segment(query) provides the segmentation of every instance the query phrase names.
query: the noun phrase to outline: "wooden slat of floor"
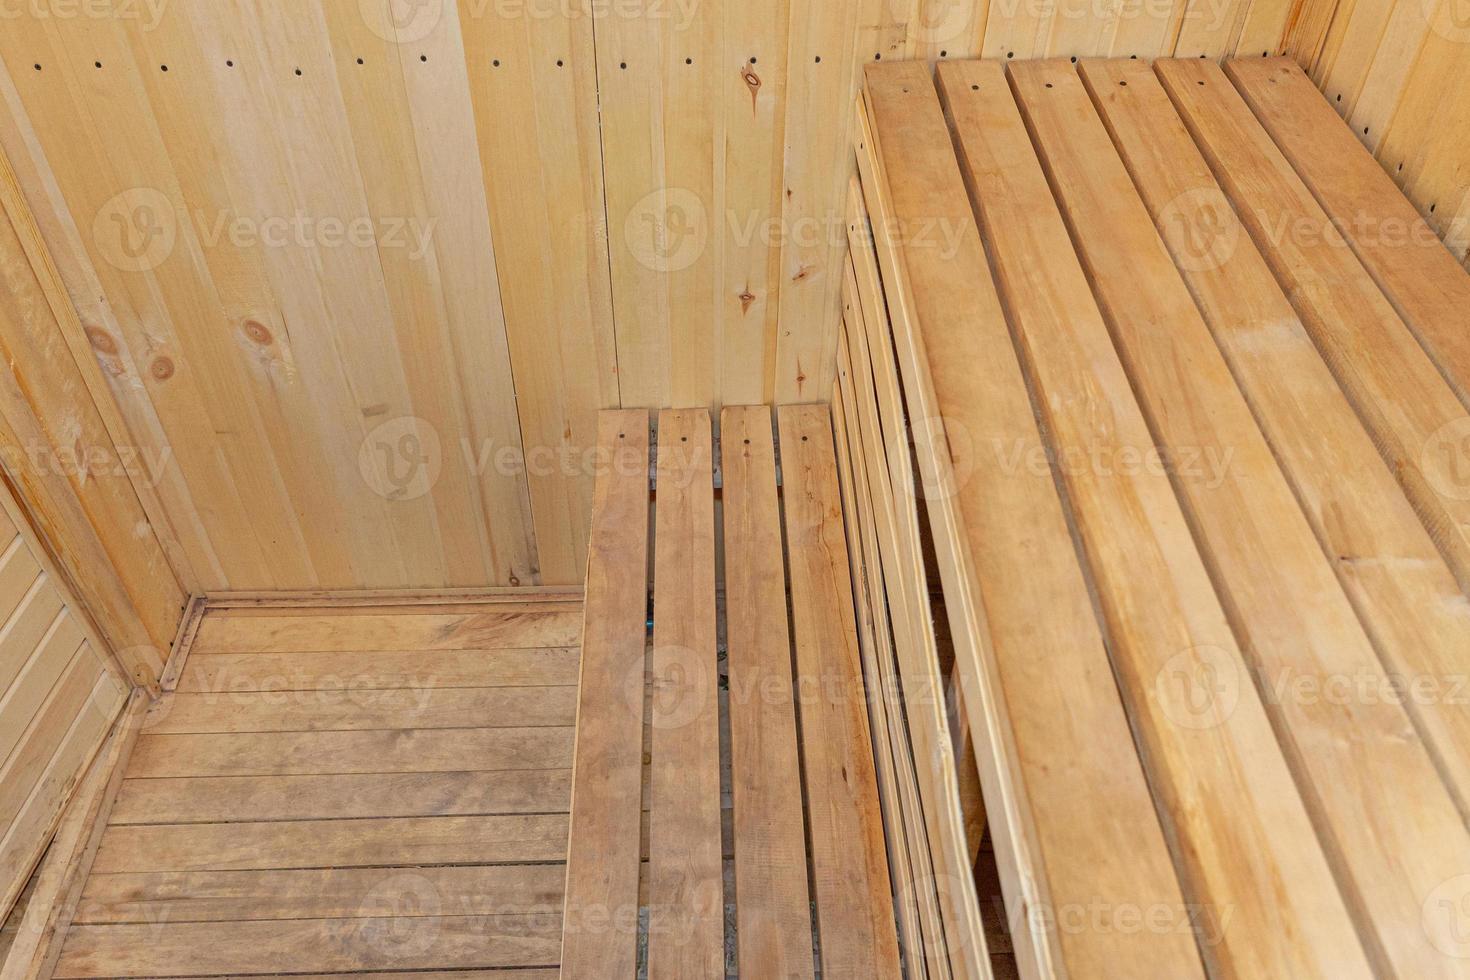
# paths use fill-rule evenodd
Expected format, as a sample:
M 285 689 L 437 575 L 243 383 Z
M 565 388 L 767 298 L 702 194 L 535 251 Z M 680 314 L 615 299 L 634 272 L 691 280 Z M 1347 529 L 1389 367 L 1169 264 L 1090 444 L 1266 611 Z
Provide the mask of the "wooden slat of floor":
M 1011 66 L 1011 79 L 1079 252 L 1156 440 L 1179 463 L 1172 470 L 1177 492 L 1189 515 L 1253 670 L 1273 689 L 1308 678 L 1325 685 L 1338 677 L 1353 677 L 1368 690 L 1392 690 L 1381 662 L 1162 241 L 1075 68 L 1064 60 Z M 1266 703 L 1317 830 L 1356 920 L 1374 923 L 1361 933 L 1375 970 L 1429 978 L 1460 972 L 1441 955 L 1421 924 L 1423 899 L 1446 878 L 1470 871 L 1470 835 L 1406 709 L 1388 698 L 1344 700 L 1287 697 Z
M 601 413 L 597 442 L 608 464 L 596 481 L 586 591 L 583 666 L 577 726 L 577 748 L 561 965 L 563 978 L 587 980 L 604 976 L 633 976 L 637 959 L 644 756 L 643 713 L 648 601 L 647 575 L 649 530 L 648 481 L 649 439 L 648 412 Z
M 1000 64 L 978 64 L 958 95 L 975 107 L 958 131 L 974 199 L 1016 337 L 1051 438 L 1112 640 L 1114 658 L 1166 823 L 1176 840 L 1186 894 L 1221 941 L 1201 951 L 1215 970 L 1263 975 L 1371 976 L 1349 915 L 1226 615 L 1167 475 L 1158 467 L 1126 463 L 1152 457 L 1154 441 L 1075 253 Z M 1230 696 L 1201 703 L 1171 681 L 1178 671 L 1185 677 L 1220 676 Z M 1216 804 L 1227 799 L 1241 802 L 1228 808 Z
M 900 977 L 899 951 L 854 616 L 853 597 L 829 408 L 822 406 L 786 406 L 778 410 L 799 712 L 810 835 L 812 874 L 824 977 Z
M 724 976 L 724 892 L 721 860 L 720 737 L 715 590 L 715 546 L 712 427 L 709 412 L 701 410 L 667 410 L 659 414 L 654 584 L 654 621 L 651 678 L 652 778 L 650 804 L 649 975 L 711 980 Z
M 576 673 L 580 610 L 571 603 L 521 614 L 501 604 L 451 617 L 476 624 L 468 633 L 448 628 L 440 611 L 410 608 L 318 617 L 300 609 L 280 617 L 210 612 L 202 631 L 241 653 L 200 654 L 185 664 L 180 693 L 159 702 L 140 735 L 62 954 L 57 977 L 235 976 L 378 971 L 536 977 L 554 976 L 560 953 Z M 217 657 L 296 668 L 288 691 L 259 670 L 239 687 L 212 687 Z M 490 633 L 517 624 L 501 649 Z M 394 650 L 375 652 L 374 638 Z
M 773 420 L 769 407 L 725 408 L 721 417 L 727 633 L 732 753 L 739 960 L 744 975 L 797 979 L 813 976 L 812 937 L 803 810 L 796 725 L 781 522 L 778 498 Z

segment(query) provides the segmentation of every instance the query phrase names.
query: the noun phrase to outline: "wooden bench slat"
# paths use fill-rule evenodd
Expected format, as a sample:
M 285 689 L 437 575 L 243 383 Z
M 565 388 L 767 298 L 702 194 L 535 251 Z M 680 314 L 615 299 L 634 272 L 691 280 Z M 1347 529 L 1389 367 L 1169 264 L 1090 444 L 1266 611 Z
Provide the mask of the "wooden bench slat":
M 974 738 L 986 740 L 986 803 L 1018 957 L 1035 974 L 1103 975 L 1127 960 L 1142 976 L 1199 977 L 1202 967 L 1191 937 L 1152 930 L 1060 929 L 1055 912 L 1099 899 L 1117 907 L 1181 907 L 1183 899 L 1076 551 L 996 290 L 941 106 L 923 65 L 870 66 L 866 86 L 879 158 L 859 158 L 904 372 L 910 418 L 943 419 L 955 447 L 948 480 L 930 480 L 954 494 L 925 501 L 932 522 L 944 507 L 959 511 L 962 529 L 944 580 L 946 606 L 955 625 L 957 671 L 968 643 L 972 660 L 965 704 Z M 923 228 L 936 217 L 952 230 L 954 249 L 943 250 Z M 941 87 L 970 88 L 958 65 L 941 65 Z M 936 464 L 951 464 L 946 446 L 918 446 Z M 1077 813 L 1088 813 L 1087 833 L 1077 834 Z M 927 404 L 921 403 L 924 376 L 933 378 Z
M 1237 59 L 1227 62 L 1225 70 L 1269 134 L 1326 211 L 1335 221 L 1351 247 L 1466 405 L 1470 407 L 1470 331 L 1464 327 L 1470 304 L 1470 276 L 1381 164 L 1344 123 L 1311 79 L 1289 57 Z
M 653 648 L 651 680 L 652 772 L 650 813 L 649 976 L 715 980 L 724 977 L 724 893 L 721 838 L 719 687 L 717 648 L 712 430 L 710 415 L 706 410 L 667 410 L 660 413 L 657 457 Z
M 813 880 L 824 975 L 834 977 L 896 978 L 901 975 L 896 927 L 854 615 L 854 602 L 829 409 L 824 406 L 787 406 L 778 410 L 793 626 L 797 662 L 799 716 L 811 835 Z
M 1470 488 L 1464 475 L 1464 440 L 1470 437 L 1470 421 L 1465 408 L 1353 251 L 1341 245 L 1327 215 L 1216 63 L 1193 60 L 1161 60 L 1155 69 L 1239 214 L 1370 433 L 1433 538 L 1450 561 L 1462 585 L 1470 582 Z
M 723 409 L 721 428 L 729 701 L 733 779 L 738 942 L 741 970 L 745 976 L 790 978 L 813 977 L 812 936 L 793 683 L 792 664 L 772 414 L 767 406 Z
M 1111 86 L 1113 98 L 1097 101 L 1141 193 L 1284 469 L 1296 485 L 1298 498 L 1392 672 L 1404 679 L 1425 679 L 1445 692 L 1470 662 L 1470 608 L 1445 559 L 1433 543 L 1216 180 L 1149 65 L 1133 61 L 1083 62 L 1083 78 Z M 1433 746 L 1464 813 L 1470 814 L 1470 705 L 1454 697 L 1404 698 Z
M 643 756 L 643 696 L 647 634 L 648 474 L 649 447 L 648 414 L 641 411 L 603 412 L 599 418 L 598 445 L 605 466 L 595 485 L 585 604 L 585 614 L 561 967 L 563 978 L 631 977 L 636 972 Z
M 1470 835 L 1406 709 L 1391 698 L 1391 681 L 1215 342 L 1094 106 L 1131 90 L 1129 79 L 1096 85 L 1091 97 L 1073 65 L 1061 60 L 1011 66 L 1012 83 L 1097 299 L 1155 437 L 1174 462 L 1174 483 L 1235 620 L 1252 673 L 1270 690 L 1293 692 L 1302 678 L 1325 685 L 1345 676 L 1380 696 L 1347 699 L 1302 697 L 1292 692 L 1266 703 L 1315 827 L 1356 921 L 1370 921 L 1364 946 L 1377 972 L 1431 978 L 1458 974 L 1460 966 L 1438 952 L 1422 922 L 1424 898 L 1448 876 L 1470 871 Z M 1139 86 L 1158 83 L 1150 76 L 1138 78 Z
M 1187 898 L 1199 911 L 1199 925 L 1220 941 L 1200 944 L 1208 965 L 1222 973 L 1269 976 L 1326 975 L 1364 978 L 1372 974 L 1316 834 L 1167 474 L 1127 460 L 1148 460 L 1156 447 L 1080 264 L 1001 66 L 975 64 L 964 84 L 947 89 L 966 171 L 1016 339 L 1054 448 L 1109 632 L 1117 672 L 1168 831 L 1174 838 Z M 1226 686 L 1226 696 L 1204 684 L 1218 676 Z

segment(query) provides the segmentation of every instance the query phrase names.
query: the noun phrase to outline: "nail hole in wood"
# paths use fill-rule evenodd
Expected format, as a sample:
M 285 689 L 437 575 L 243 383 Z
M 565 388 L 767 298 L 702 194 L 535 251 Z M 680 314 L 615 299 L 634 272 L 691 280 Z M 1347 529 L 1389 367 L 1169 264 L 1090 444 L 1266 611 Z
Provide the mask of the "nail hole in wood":
M 425 63 L 429 60 L 427 55 L 425 54 L 420 56 L 421 63 Z

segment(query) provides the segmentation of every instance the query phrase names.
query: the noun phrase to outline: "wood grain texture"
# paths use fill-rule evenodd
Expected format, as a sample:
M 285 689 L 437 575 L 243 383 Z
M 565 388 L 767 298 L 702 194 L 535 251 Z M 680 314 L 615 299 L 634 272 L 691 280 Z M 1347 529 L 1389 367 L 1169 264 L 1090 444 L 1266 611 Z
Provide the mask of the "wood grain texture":
M 869 70 L 868 97 L 878 143 L 861 149 L 871 160 L 864 174 L 895 334 L 900 335 L 911 415 L 933 432 L 919 458 L 931 460 L 928 511 L 951 504 L 960 510 L 962 551 L 944 579 L 946 606 L 958 620 L 957 643 L 970 643 L 974 662 L 962 665 L 972 738 L 987 740 L 986 797 L 1009 907 L 1066 908 L 1100 894 L 1110 903 L 1184 905 L 1136 751 L 1051 467 L 996 465 L 1001 460 L 1037 456 L 1044 445 L 1006 325 L 942 112 L 929 82 L 907 65 Z M 1184 936 L 1052 929 L 1039 917 L 1016 943 L 1019 959 L 1036 963 L 1038 971 L 1104 969 L 1122 957 L 1167 975 L 1198 974 L 1198 955 Z M 994 84 L 994 72 L 968 64 L 942 66 L 938 82 L 958 125 L 973 84 Z M 948 253 L 916 232 L 933 220 L 945 221 L 955 246 Z M 1069 816 L 1082 806 L 1106 808 L 1107 815 L 1078 837 Z M 1062 711 L 1079 722 L 1060 729 L 1052 722 Z M 1061 756 L 1080 761 L 1059 770 L 1049 761 Z M 931 395 L 920 403 L 921 379 L 928 375 Z M 943 477 L 936 463 L 955 460 Z
M 795 978 L 812 977 L 812 939 L 801 784 L 791 775 L 800 772 L 782 536 L 777 488 L 773 420 L 769 407 L 726 408 L 721 416 L 727 634 L 730 686 L 729 706 L 735 823 L 737 930 L 741 967 L 754 975 Z
M 977 111 L 962 133 L 965 172 L 1021 358 L 1035 388 L 1038 410 L 1062 467 L 1062 477 L 1111 641 L 1110 651 L 1175 853 L 1186 895 L 1218 941 L 1200 949 L 1210 968 L 1262 975 L 1301 972 L 1369 976 L 1368 962 L 1243 656 L 1166 473 L 1161 468 L 1119 464 L 1120 459 L 1147 459 L 1155 444 L 1062 221 L 1001 67 L 990 63 L 966 90 Z M 1200 676 L 1219 676 L 1230 696 L 1196 696 Z M 1242 802 L 1226 812 L 1207 802 L 1228 797 Z
M 1073 66 L 1062 61 L 1011 66 L 1012 81 L 1044 166 L 1056 182 L 1057 200 L 1152 433 L 1178 463 L 1169 470 L 1252 670 L 1265 692 L 1281 690 L 1286 678 L 1358 678 L 1367 690 L 1391 691 L 1392 682 L 1229 370 Z M 1470 852 L 1470 836 L 1407 709 L 1389 700 L 1355 699 L 1349 703 L 1289 696 L 1267 700 L 1267 709 L 1354 918 L 1374 925 L 1359 932 L 1376 971 L 1448 976 L 1459 970 L 1441 952 L 1448 940 L 1421 926 L 1423 901 Z M 1092 92 L 1102 101 L 1133 84 L 1121 79 Z M 1189 452 L 1217 461 L 1207 468 L 1187 465 Z
M 1155 66 L 1165 86 L 1262 254 L 1285 288 L 1295 308 L 1424 523 L 1462 581 L 1470 577 L 1470 502 L 1464 483 L 1459 447 L 1469 421 L 1465 406 L 1351 248 L 1342 247 L 1330 232 L 1332 221 L 1217 65 L 1165 60 Z M 1415 391 L 1414 399 L 1402 398 L 1403 391 Z
M 1134 181 L 1296 493 L 1296 497 L 1375 642 L 1390 675 L 1438 686 L 1453 684 L 1470 652 L 1470 612 L 1448 564 L 1434 545 L 1249 236 L 1148 66 L 1122 62 L 1082 63 L 1083 76 L 1097 91 L 1106 85 L 1107 96 L 1095 100 Z M 1470 773 L 1465 747 L 1470 746 L 1470 714 L 1448 697 L 1403 699 L 1465 812 Z
M 724 975 L 724 901 L 721 841 L 719 682 L 717 657 L 716 574 L 712 428 L 710 414 L 703 410 L 666 410 L 660 413 L 658 436 L 652 653 L 650 657 L 652 770 L 650 791 L 649 974 L 714 980 Z
M 607 449 L 608 467 L 596 484 L 589 556 L 573 800 L 575 806 L 568 849 L 565 924 L 561 955 L 564 977 L 592 979 L 606 974 L 630 975 L 636 967 L 641 814 L 643 807 L 644 690 L 647 640 L 649 523 L 649 415 L 642 411 L 604 412 L 599 419 L 599 444 Z
M 922 58 L 1209 54 L 1278 49 L 1296 11 L 1284 0 L 1137 0 L 1087 9 L 971 0 L 872 0 L 840 5 L 758 0 L 738 5 L 652 4 L 597 13 L 448 0 L 402 16 L 390 0 L 274 0 L 262 7 L 165 5 L 145 18 L 46 18 L 24 10 L 0 44 L 0 140 L 38 229 L 27 251 L 50 251 L 59 274 L 50 297 L 56 320 L 32 339 L 65 347 L 79 364 L 60 398 L 85 408 L 87 430 L 149 461 L 147 478 L 83 485 L 84 505 L 138 602 L 157 600 L 168 577 L 138 574 L 162 555 L 185 589 L 456 586 L 578 582 L 586 560 L 598 409 L 825 400 L 835 375 L 852 119 L 846 111 L 867 61 Z M 1439 135 L 1411 171 L 1443 218 L 1459 214 L 1456 141 Z M 1401 72 L 1407 93 L 1458 68 L 1427 28 L 1410 49 L 1437 65 Z M 157 540 L 141 549 L 118 533 L 127 515 L 146 517 Z
M 1299 67 L 1284 59 L 1229 61 L 1227 72 L 1263 125 L 1337 226 L 1360 260 L 1431 357 L 1463 403 L 1470 407 L 1470 337 L 1462 328 L 1465 310 L 1470 308 L 1470 276 L 1370 153 L 1355 139 Z
M 811 836 L 814 894 L 824 976 L 899 977 L 900 965 L 890 883 L 857 640 L 850 569 L 842 517 L 830 412 L 825 406 L 789 406 L 778 411 L 790 577 L 792 619 L 799 697 L 798 705 Z

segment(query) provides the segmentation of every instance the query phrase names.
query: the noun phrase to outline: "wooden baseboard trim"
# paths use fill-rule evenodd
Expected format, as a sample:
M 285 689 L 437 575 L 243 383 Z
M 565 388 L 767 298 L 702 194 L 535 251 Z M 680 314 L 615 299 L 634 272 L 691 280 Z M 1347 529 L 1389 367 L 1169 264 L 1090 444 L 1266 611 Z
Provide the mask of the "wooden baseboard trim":
M 242 591 L 209 593 L 203 598 L 207 610 L 241 608 L 311 608 L 367 606 L 446 605 L 504 602 L 582 602 L 583 592 L 580 587 L 535 586 L 531 587 L 466 589 L 356 590 L 263 591 Z
M 172 647 L 159 682 L 160 690 L 165 693 L 174 691 L 182 674 L 185 661 L 192 646 L 205 612 L 209 607 L 204 595 L 194 594 L 186 606 Z

